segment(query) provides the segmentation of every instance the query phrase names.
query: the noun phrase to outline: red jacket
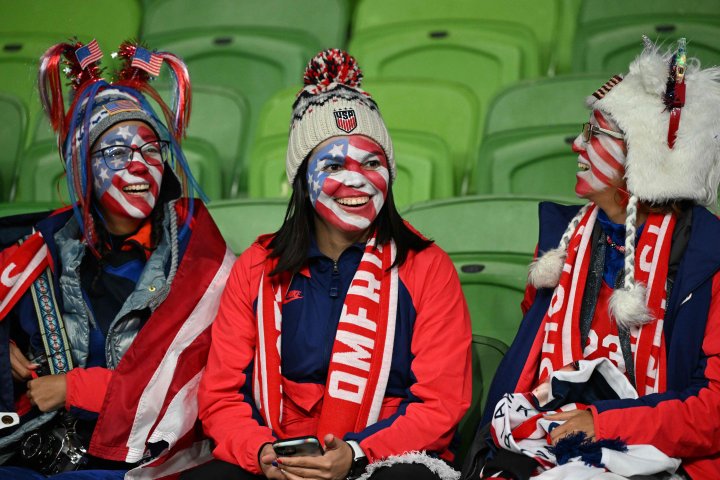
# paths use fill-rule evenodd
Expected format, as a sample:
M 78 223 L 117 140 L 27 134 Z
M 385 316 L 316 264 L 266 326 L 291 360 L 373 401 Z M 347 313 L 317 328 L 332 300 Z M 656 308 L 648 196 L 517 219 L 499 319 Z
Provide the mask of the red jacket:
M 447 255 L 437 246 L 433 245 L 420 252 L 410 252 L 406 261 L 399 269 L 400 282 L 395 345 L 402 345 L 406 336 L 408 350 L 394 348 L 390 377 L 379 421 L 360 432 L 350 432 L 343 438 L 357 440 L 371 462 L 392 455 L 425 450 L 451 461 L 453 454 L 448 449 L 459 422 L 471 402 L 471 329 L 468 311 L 454 266 Z M 255 304 L 264 263 L 269 251 L 257 241 L 238 258 L 230 275 L 213 328 L 210 354 L 199 392 L 199 413 L 206 433 L 216 442 L 215 457 L 239 465 L 250 472 L 259 473 L 258 452 L 261 446 L 276 439 L 260 417 L 252 399 L 252 365 L 256 342 Z M 283 428 L 294 436 L 314 435 L 324 388 L 316 379 L 285 379 L 283 383 L 284 399 Z M 309 282 L 310 268 L 295 276 L 291 289 Z M 303 328 L 313 329 L 310 319 Z M 315 351 L 306 351 L 306 355 L 316 355 Z M 290 301 L 298 300 L 297 293 Z M 313 275 L 324 275 L 317 270 Z

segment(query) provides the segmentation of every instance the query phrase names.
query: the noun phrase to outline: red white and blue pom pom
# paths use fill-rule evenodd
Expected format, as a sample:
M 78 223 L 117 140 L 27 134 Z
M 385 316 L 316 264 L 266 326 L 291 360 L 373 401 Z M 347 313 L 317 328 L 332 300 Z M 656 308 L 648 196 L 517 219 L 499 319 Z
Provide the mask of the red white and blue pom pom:
M 303 89 L 312 94 L 316 94 L 327 90 L 333 88 L 337 85 L 343 85 L 361 91 L 360 87 L 363 76 L 355 59 L 345 51 L 338 49 L 328 49 L 322 51 L 312 58 L 306 68 L 304 76 L 304 84 L 307 86 Z

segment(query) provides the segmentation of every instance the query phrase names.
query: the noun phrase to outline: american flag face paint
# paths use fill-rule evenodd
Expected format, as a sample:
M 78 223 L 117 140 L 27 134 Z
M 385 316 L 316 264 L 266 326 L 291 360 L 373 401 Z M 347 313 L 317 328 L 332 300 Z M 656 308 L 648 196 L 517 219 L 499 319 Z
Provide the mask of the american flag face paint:
M 165 164 L 154 166 L 146 163 L 139 151 L 134 151 L 126 169 L 116 170 L 109 168 L 100 152 L 91 157 L 95 196 L 105 213 L 125 218 L 144 219 L 150 215 L 158 197 Z M 154 131 L 145 123 L 135 121 L 119 123 L 107 131 L 97 141 L 93 151 L 116 145 L 123 145 L 139 148 L 149 142 L 157 141 L 158 139 Z M 114 167 L 120 166 L 119 162 Z
M 390 175 L 387 159 L 381 146 L 369 138 L 357 135 L 332 137 L 318 146 L 309 159 L 307 178 L 310 200 L 317 214 L 327 222 L 340 230 L 350 232 L 362 231 L 369 227 L 377 216 L 386 199 L 390 183 Z
M 591 194 L 603 191 L 609 188 L 621 186 L 623 182 L 627 150 L 625 141 L 600 132 L 592 135 L 589 142 L 585 142 L 582 134 L 578 135 L 573 144 L 573 151 L 579 154 L 578 159 L 578 166 L 579 170 L 576 175 L 577 180 L 575 190 L 577 197 L 586 198 Z M 616 132 L 621 132 L 620 128 L 612 118 L 599 110 L 593 110 L 589 121 L 591 125 Z

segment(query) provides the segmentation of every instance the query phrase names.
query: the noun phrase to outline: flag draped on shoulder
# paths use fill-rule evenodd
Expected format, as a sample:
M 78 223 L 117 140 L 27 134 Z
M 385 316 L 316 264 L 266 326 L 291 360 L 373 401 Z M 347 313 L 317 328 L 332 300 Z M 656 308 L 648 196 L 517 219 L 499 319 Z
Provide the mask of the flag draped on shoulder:
M 160 478 L 173 475 L 185 469 L 210 459 L 210 447 L 196 433 L 195 425 L 197 417 L 197 388 L 205 365 L 210 342 L 210 326 L 218 309 L 221 293 L 235 259 L 203 204 L 196 204 L 197 208 L 192 223 L 192 234 L 167 297 L 154 311 L 114 371 L 89 448 L 90 453 L 103 458 L 132 463 L 151 458 L 148 447 L 154 444 L 168 447 L 156 458 L 129 472 L 127 478 Z

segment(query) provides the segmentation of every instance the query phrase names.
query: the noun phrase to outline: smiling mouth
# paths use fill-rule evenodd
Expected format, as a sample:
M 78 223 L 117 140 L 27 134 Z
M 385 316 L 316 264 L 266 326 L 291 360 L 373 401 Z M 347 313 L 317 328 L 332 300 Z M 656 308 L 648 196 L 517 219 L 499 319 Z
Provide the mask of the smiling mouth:
M 579 170 L 583 171 L 587 171 L 590 170 L 590 166 L 586 164 L 579 162 L 577 164 Z
M 122 189 L 124 193 L 139 194 L 145 193 L 150 190 L 150 186 L 147 182 L 142 184 L 135 184 L 124 186 Z
M 360 197 L 355 197 L 335 198 L 336 202 L 344 206 L 353 207 L 363 206 L 369 202 L 370 198 L 369 196 L 364 196 Z

